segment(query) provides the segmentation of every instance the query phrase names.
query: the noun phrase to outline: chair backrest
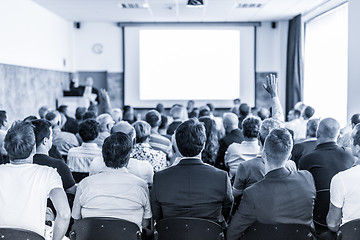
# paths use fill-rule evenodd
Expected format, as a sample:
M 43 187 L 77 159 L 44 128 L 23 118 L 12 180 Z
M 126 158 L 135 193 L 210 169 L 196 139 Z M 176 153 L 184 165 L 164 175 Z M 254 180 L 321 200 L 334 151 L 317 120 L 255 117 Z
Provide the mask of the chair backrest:
M 108 240 L 141 240 L 141 233 L 139 227 L 134 223 L 126 220 L 114 218 L 83 218 L 85 219 L 78 220 L 74 223 L 70 232 L 70 240 L 97 240 L 101 239 Z
M 9 240 L 44 240 L 44 237 L 32 231 L 23 229 L 11 228 L 0 228 L 0 239 Z
M 330 193 L 329 189 L 325 189 L 323 190 L 318 190 L 316 193 L 316 197 L 314 205 L 313 216 L 314 222 L 319 225 L 327 228 L 326 219 L 327 213 L 328 215 L 330 200 Z
M 244 235 L 242 239 L 247 240 L 264 240 L 262 239 L 271 240 L 310 240 L 315 239 L 314 234 L 313 234 L 310 226 L 298 224 L 264 224 L 256 222 L 246 230 Z
M 209 220 L 196 218 L 191 218 L 179 217 L 177 218 L 172 218 L 164 219 L 158 222 L 155 226 L 155 239 L 164 240 L 223 240 L 224 238 L 223 228 L 218 224 L 214 222 Z
M 360 219 L 356 219 L 348 222 L 341 226 L 337 234 L 337 239 L 340 240 L 356 240 L 360 239 Z

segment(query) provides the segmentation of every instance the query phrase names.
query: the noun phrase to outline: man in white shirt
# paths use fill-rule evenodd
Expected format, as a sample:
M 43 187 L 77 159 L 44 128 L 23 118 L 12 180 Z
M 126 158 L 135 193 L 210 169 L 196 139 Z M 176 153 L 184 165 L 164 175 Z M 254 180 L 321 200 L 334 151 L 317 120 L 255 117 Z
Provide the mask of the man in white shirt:
M 359 185 L 357 184 L 360 180 L 360 166 L 356 166 L 347 170 L 340 172 L 333 177 L 331 181 L 330 188 L 330 208 L 327 217 L 327 224 L 329 229 L 334 232 L 338 230 L 340 226 L 352 220 L 360 218 L 360 204 L 359 206 L 360 192 Z M 352 139 L 351 149 L 354 156 L 359 158 L 360 154 L 360 124 L 357 124 L 354 128 L 351 135 Z
M 66 196 L 62 184 L 61 178 L 55 169 L 45 166 L 41 166 L 33 163 L 33 156 L 36 152 L 35 143 L 35 136 L 31 122 L 18 122 L 11 127 L 5 137 L 5 148 L 9 156 L 10 164 L 0 165 L 0 204 L 1 208 L 0 215 L 0 227 L 26 229 L 37 233 L 44 237 L 45 225 L 45 218 L 47 198 L 50 197 L 57 212 L 55 220 L 53 235 L 53 240 L 59 240 L 63 238 L 68 227 L 70 216 L 70 210 Z

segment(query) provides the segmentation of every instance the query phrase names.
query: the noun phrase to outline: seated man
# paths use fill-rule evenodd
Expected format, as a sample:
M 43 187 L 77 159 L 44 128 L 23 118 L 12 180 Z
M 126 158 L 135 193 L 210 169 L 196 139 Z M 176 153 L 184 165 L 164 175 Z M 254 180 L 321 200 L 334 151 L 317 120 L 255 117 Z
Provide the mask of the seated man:
M 96 120 L 92 119 L 87 119 L 81 123 L 79 127 L 79 134 L 83 141 L 82 146 L 70 149 L 68 154 L 67 163 L 70 169 L 73 173 L 74 178 L 77 183 L 81 181 L 84 178 L 89 175 L 89 169 L 90 165 L 94 158 L 101 156 L 101 150 L 94 141 L 99 134 L 100 128 L 99 124 Z
M 75 197 L 72 213 L 72 216 L 75 220 L 90 217 L 110 217 L 124 219 L 132 222 L 138 225 L 140 229 L 149 225 L 149 220 L 152 216 L 149 199 L 148 187 L 145 181 L 128 172 L 126 168 L 132 149 L 132 142 L 129 136 L 124 133 L 116 132 L 105 139 L 102 150 L 103 158 L 106 166 L 97 174 L 88 177 L 84 179 L 79 183 Z
M 36 142 L 36 153 L 33 158 L 33 163 L 47 166 L 55 168 L 59 174 L 62 180 L 63 186 L 67 193 L 75 194 L 76 190 L 75 180 L 74 180 L 70 170 L 66 164 L 63 160 L 53 158 L 49 156 L 49 150 L 52 146 L 52 133 L 51 124 L 47 121 L 42 119 L 38 119 L 31 122 L 34 127 L 34 130 Z
M 33 156 L 35 153 L 35 137 L 32 124 L 29 122 L 16 122 L 8 131 L 5 137 L 5 148 L 8 154 L 10 160 L 10 164 L 0 165 L 0 204 L 1 208 L 0 215 L 0 227 L 17 228 L 26 229 L 37 233 L 44 237 L 45 229 L 45 218 L 47 198 L 50 197 L 57 212 L 53 234 L 53 240 L 59 240 L 63 238 L 68 227 L 70 216 L 70 210 L 66 196 L 62 186 L 61 178 L 55 169 L 45 166 L 41 166 L 33 163 Z
M 240 163 L 251 159 L 256 157 L 259 152 L 260 148 L 257 137 L 260 129 L 261 122 L 260 118 L 251 116 L 246 118 L 242 123 L 242 130 L 244 137 L 244 141 L 241 143 L 232 143 L 228 148 L 225 154 L 225 166 L 229 168 L 229 174 L 231 179 L 235 175 L 238 167 Z
M 182 158 L 177 165 L 161 171 L 154 174 L 154 178 L 153 187 L 151 191 L 151 203 L 154 219 L 158 221 L 165 218 L 178 217 L 194 217 L 207 219 L 218 223 L 225 227 L 225 222 L 229 216 L 233 199 L 231 192 L 230 181 L 225 171 L 217 169 L 210 165 L 203 163 L 201 159 L 201 153 L 204 148 L 206 138 L 205 127 L 197 119 L 193 118 L 186 121 L 179 126 L 175 133 L 175 154 Z
M 102 148 L 102 145 L 104 141 L 110 134 L 110 132 L 112 128 L 114 125 L 114 121 L 112 117 L 107 113 L 106 113 L 99 115 L 96 119 L 100 125 L 100 131 L 98 137 L 93 141 L 100 147 L 98 148 Z
M 330 188 L 330 208 L 327 217 L 327 222 L 328 228 L 332 231 L 336 232 L 340 226 L 352 220 L 360 218 L 360 204 L 359 206 L 360 191 L 359 187 L 356 183 L 360 181 L 360 166 L 358 165 L 342 172 L 340 172 L 333 177 L 331 181 Z M 354 156 L 358 157 L 360 154 L 360 124 L 357 124 L 354 128 L 351 135 L 352 139 L 352 151 Z
M 273 129 L 265 140 L 264 150 L 263 154 L 265 163 L 265 169 L 266 173 L 265 178 L 245 190 L 239 208 L 231 221 L 227 231 L 227 240 L 240 239 L 245 230 L 255 222 L 259 222 L 265 224 L 301 224 L 313 226 L 312 213 L 316 192 L 313 178 L 308 171 L 290 171 L 285 168 L 285 164 L 290 156 L 293 143 L 290 133 L 285 128 Z

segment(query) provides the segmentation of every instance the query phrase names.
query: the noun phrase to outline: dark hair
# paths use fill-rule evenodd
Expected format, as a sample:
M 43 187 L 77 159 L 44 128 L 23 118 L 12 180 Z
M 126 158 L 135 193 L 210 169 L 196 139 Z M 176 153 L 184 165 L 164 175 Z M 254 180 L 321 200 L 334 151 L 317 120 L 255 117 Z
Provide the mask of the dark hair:
M 213 104 L 211 103 L 207 103 L 206 106 L 208 106 L 211 113 L 212 112 L 213 112 L 215 108 Z
M 48 112 L 45 116 L 45 119 L 49 121 L 50 121 L 54 120 L 57 116 L 56 112 L 54 111 L 50 111 L 52 112 Z
M 4 126 L 6 119 L 7 121 L 7 116 L 6 111 L 2 110 L 0 110 L 0 126 Z
M 114 168 L 115 169 L 120 168 L 127 165 L 132 149 L 132 141 L 128 135 L 124 133 L 120 132 L 117 132 L 110 135 L 110 136 L 105 139 L 102 148 L 102 153 L 105 165 L 110 168 Z
M 304 111 L 304 116 L 306 119 L 310 119 L 314 114 L 315 112 L 314 108 L 310 107 L 312 106 L 307 106 Z
M 79 124 L 79 134 L 81 138 L 84 142 L 89 142 L 94 140 L 99 135 L 100 129 L 100 125 L 96 120 L 92 119 L 86 119 L 86 120 Z
M 200 122 L 204 123 L 205 128 L 206 132 L 206 138 L 205 147 L 201 155 L 203 162 L 213 165 L 215 164 L 215 158 L 216 158 L 219 146 L 216 127 L 216 122 L 212 119 L 209 117 L 203 116 L 205 117 L 200 117 L 199 120 Z
M 146 113 L 145 118 L 146 122 L 148 122 L 152 128 L 156 127 L 161 125 L 161 116 L 159 112 L 155 110 L 151 110 Z
M 29 157 L 33 150 L 35 145 L 35 135 L 33 129 L 32 123 L 25 121 L 20 121 L 14 123 L 8 131 L 5 137 L 4 142 L 4 147 L 8 154 L 10 160 L 25 159 Z
M 354 125 L 358 125 L 356 124 L 360 123 L 360 114 L 354 114 L 351 118 L 351 123 Z
M 307 136 L 312 137 L 316 137 L 316 133 L 320 120 L 318 119 L 310 119 L 307 123 L 306 128 L 306 132 Z
M 27 121 L 31 122 L 31 121 L 39 119 L 36 117 L 37 116 L 31 115 L 26 117 L 25 117 L 23 121 Z
M 242 125 L 242 129 L 244 137 L 251 138 L 256 138 L 258 135 L 260 130 L 261 122 L 260 118 L 251 116 L 253 117 L 248 117 L 243 120 Z
M 77 120 L 82 120 L 82 115 L 86 112 L 86 108 L 84 107 L 77 107 L 76 109 L 75 116 Z
M 299 110 L 295 109 L 293 111 L 293 115 L 297 118 L 299 118 L 301 116 L 301 112 Z
M 161 126 L 160 124 L 159 129 L 166 129 L 168 124 L 168 120 L 167 116 L 163 115 L 161 115 Z
M 94 111 L 86 111 L 86 112 L 82 114 L 82 120 L 91 119 L 96 119 L 97 115 Z
M 199 113 L 199 118 L 202 117 L 206 116 L 210 116 L 210 111 L 207 109 L 202 109 Z
M 155 109 L 156 110 L 160 113 L 160 114 L 164 112 L 165 108 L 164 110 L 164 107 L 162 103 L 158 103 Z
M 239 108 L 239 112 L 241 116 L 245 116 L 249 115 L 251 110 L 249 105 L 245 103 L 244 103 L 240 105 Z
M 68 106 L 66 105 L 62 105 L 60 106 L 59 106 L 57 110 L 61 113 L 64 113 L 65 114 L 67 110 Z
M 273 129 L 266 138 L 264 146 L 264 151 L 267 158 L 270 159 L 272 163 L 281 164 L 290 155 L 292 149 L 293 143 L 292 137 L 288 130 L 284 128 L 276 128 L 278 129 Z
M 190 118 L 197 118 L 198 116 L 198 110 L 194 109 L 196 110 L 191 111 L 188 116 Z
M 40 146 L 44 138 L 49 138 L 50 136 L 50 131 L 51 125 L 49 121 L 42 119 L 38 119 L 31 121 L 31 122 L 34 128 L 35 137 L 36 143 L 36 147 Z
M 202 150 L 204 146 L 206 139 L 206 131 L 204 125 L 195 118 L 191 118 L 180 125 L 175 132 L 175 136 L 177 147 L 180 153 L 185 157 L 193 157 L 199 154 Z

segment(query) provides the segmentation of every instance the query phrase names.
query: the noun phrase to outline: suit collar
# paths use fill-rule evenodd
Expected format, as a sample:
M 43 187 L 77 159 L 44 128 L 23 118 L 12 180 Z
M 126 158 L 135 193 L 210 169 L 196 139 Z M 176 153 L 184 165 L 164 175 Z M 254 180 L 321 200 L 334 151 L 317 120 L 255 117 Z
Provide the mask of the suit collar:
M 315 150 L 322 149 L 332 149 L 338 147 L 338 145 L 334 142 L 326 142 L 324 143 L 318 144 L 315 149 Z
M 178 164 L 179 165 L 190 165 L 203 164 L 202 160 L 197 158 L 182 158 Z
M 273 170 L 269 172 L 265 175 L 265 178 L 282 178 L 287 176 L 290 175 L 291 172 L 285 168 L 283 167 L 281 168 L 280 168 Z

